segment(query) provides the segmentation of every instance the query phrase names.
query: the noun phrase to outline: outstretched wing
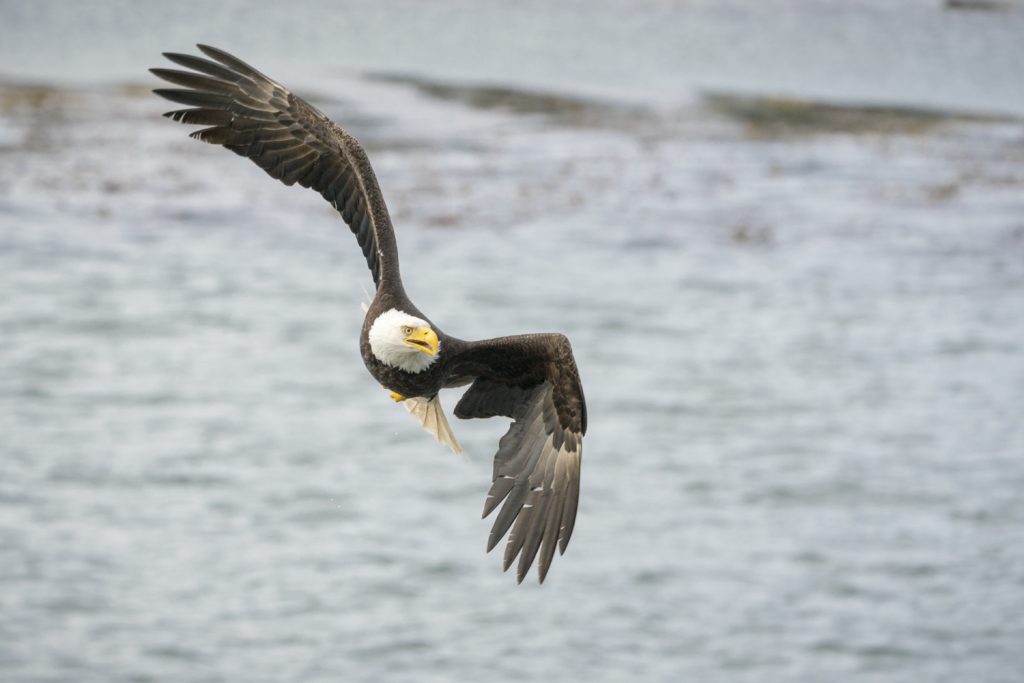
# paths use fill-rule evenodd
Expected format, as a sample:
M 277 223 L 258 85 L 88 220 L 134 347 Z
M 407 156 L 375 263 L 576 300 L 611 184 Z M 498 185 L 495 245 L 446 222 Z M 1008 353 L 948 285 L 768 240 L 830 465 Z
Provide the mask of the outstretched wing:
M 500 443 L 494 460 L 493 481 L 482 512 L 485 518 L 502 502 L 488 539 L 487 550 L 491 550 L 511 527 L 504 555 L 504 570 L 519 556 L 517 579 L 521 583 L 539 551 L 538 576 L 543 583 L 553 558 L 556 544 L 563 554 L 573 531 L 579 495 L 582 438 L 586 430 L 586 408 L 581 383 L 568 340 L 560 333 L 502 338 L 469 344 L 456 361 L 457 375 L 477 377 L 454 409 L 458 418 L 512 417 L 514 421 Z
M 209 126 L 190 134 L 195 138 L 213 144 L 220 144 L 240 155 L 250 158 L 270 175 L 288 185 L 296 183 L 316 190 L 337 209 L 356 237 L 377 285 L 384 279 L 398 277 L 397 249 L 389 216 L 375 176 L 365 153 L 358 141 L 305 101 L 249 65 L 221 50 L 200 44 L 198 48 L 211 59 L 176 53 L 163 53 L 168 59 L 193 71 L 158 68 L 150 69 L 155 75 L 185 89 L 156 89 L 155 93 L 171 101 L 193 107 L 168 112 L 164 115 L 183 123 Z

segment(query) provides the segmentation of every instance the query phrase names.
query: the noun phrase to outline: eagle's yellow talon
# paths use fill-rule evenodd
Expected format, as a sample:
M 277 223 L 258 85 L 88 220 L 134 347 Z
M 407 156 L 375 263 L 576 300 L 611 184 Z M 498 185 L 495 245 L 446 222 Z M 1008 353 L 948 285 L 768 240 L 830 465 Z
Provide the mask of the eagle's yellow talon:
M 390 398 L 396 402 L 401 402 L 407 399 L 402 395 L 392 391 L 389 395 Z

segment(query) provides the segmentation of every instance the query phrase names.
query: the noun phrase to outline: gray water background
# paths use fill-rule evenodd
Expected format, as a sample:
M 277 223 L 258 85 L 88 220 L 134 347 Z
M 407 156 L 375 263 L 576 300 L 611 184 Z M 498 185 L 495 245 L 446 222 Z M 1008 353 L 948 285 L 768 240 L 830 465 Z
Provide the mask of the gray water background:
M 1021 13 L 949 13 L 934 4 L 665 3 L 527 6 L 332 3 L 330 13 L 258 3 L 100 4 L 4 3 L 0 43 L 0 440 L 0 681 L 629 681 L 1018 681 L 1024 679 L 1024 138 Z M 369 279 L 352 237 L 314 193 L 280 186 L 238 156 L 185 139 L 185 129 L 163 119 L 144 69 L 201 39 L 229 48 L 312 99 L 365 142 L 393 213 L 410 295 L 447 331 L 468 338 L 557 329 L 572 338 L 591 412 L 577 532 L 543 587 L 500 573 L 500 557 L 482 554 L 488 524 L 478 519 L 502 420 L 455 423 L 470 458 L 460 461 L 431 441 L 364 371 L 355 346 Z M 733 96 L 752 93 L 927 108 L 934 113 L 826 108 Z

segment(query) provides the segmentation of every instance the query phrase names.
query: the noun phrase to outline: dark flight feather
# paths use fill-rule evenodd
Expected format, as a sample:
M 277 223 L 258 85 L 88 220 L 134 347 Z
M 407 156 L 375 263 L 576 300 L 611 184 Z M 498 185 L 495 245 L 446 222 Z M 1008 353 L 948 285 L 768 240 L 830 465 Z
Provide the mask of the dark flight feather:
M 151 68 L 152 74 L 181 88 L 155 89 L 155 93 L 173 102 L 194 107 L 165 113 L 178 122 L 210 126 L 191 134 L 206 143 L 223 145 L 235 153 L 249 158 L 273 177 L 288 185 L 297 183 L 315 190 L 334 206 L 356 236 L 376 285 L 385 279 L 400 283 L 397 250 L 389 215 L 375 176 L 363 149 L 354 138 L 305 101 L 246 63 L 217 48 L 199 44 L 199 49 L 210 59 L 177 53 L 163 53 L 168 60 L 193 71 L 163 68 Z

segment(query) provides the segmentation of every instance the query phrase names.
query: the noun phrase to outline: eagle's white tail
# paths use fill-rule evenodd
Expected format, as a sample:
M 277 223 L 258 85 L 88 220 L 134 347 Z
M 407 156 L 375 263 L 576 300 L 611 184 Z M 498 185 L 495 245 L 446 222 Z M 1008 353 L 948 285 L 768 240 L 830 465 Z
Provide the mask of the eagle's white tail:
M 402 403 L 410 413 L 417 418 L 421 425 L 441 443 L 450 447 L 456 455 L 462 454 L 462 449 L 455 437 L 449 425 L 439 398 L 435 396 L 429 399 L 418 397 L 406 398 Z

